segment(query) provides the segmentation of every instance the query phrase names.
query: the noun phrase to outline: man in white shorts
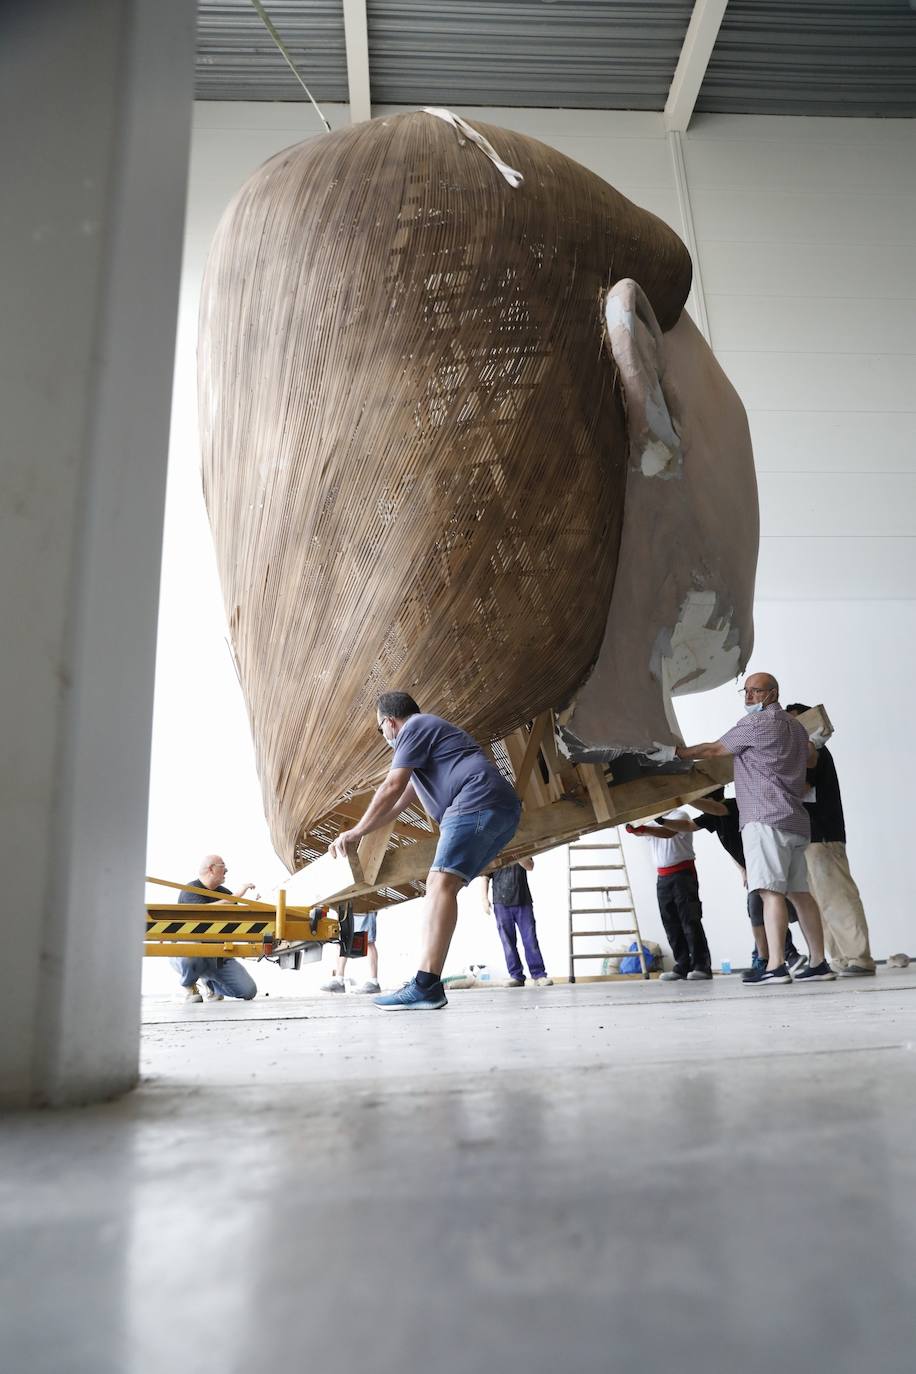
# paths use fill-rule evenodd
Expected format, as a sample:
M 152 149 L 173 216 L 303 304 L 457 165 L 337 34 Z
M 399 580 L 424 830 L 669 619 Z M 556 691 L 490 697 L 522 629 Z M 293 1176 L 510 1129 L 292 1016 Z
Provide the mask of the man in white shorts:
M 718 741 L 693 747 L 677 746 L 676 757 L 689 760 L 733 754 L 736 792 L 746 864 L 748 892 L 761 892 L 769 953 L 767 967 L 744 974 L 743 982 L 751 985 L 782 984 L 794 981 L 784 961 L 784 945 L 788 921 L 786 895 L 792 898 L 809 951 L 809 967 L 795 974 L 795 981 L 827 981 L 836 977 L 824 957 L 823 929 L 819 909 L 809 891 L 806 858 L 810 835 L 810 819 L 803 800 L 808 790 L 806 771 L 816 761 L 816 753 L 802 725 L 778 705 L 779 685 L 771 675 L 758 672 L 747 679 L 744 686 L 745 716 Z

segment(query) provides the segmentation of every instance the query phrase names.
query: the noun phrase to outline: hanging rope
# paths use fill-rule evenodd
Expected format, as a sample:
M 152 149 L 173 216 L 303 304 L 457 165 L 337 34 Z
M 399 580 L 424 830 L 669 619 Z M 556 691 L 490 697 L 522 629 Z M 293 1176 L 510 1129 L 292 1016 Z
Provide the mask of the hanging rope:
M 331 127 L 298 71 L 290 54 L 273 23 L 259 0 L 250 0 L 253 6 L 263 22 L 296 79 L 298 81 L 322 122 L 327 132 L 331 132 Z

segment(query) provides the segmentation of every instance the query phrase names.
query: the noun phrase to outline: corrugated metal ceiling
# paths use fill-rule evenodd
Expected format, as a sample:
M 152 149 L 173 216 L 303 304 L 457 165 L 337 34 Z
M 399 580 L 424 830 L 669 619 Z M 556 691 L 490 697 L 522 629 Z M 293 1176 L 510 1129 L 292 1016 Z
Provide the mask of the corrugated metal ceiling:
M 908 0 L 730 0 L 696 105 L 697 111 L 846 116 L 916 116 L 916 14 Z
M 306 98 L 250 0 L 198 0 L 196 78 L 197 100 L 290 101 Z M 265 8 L 313 95 L 319 100 L 347 102 L 348 92 L 342 0 L 266 0 Z
M 412 105 L 427 103 L 662 110 L 693 7 L 692 0 L 367 0 L 372 95 L 374 103 Z M 916 116 L 916 0 L 730 0 L 697 105 L 697 110 L 742 113 Z M 202 99 L 287 101 L 305 98 L 249 0 L 198 0 L 197 98 Z M 265 6 L 315 97 L 329 101 L 348 99 L 342 0 L 266 0 Z

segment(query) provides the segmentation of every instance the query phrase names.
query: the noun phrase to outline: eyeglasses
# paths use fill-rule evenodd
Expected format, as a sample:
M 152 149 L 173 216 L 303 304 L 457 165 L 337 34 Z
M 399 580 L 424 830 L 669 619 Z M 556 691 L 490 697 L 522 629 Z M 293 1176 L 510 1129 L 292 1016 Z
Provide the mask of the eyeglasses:
M 773 689 L 769 687 L 765 688 L 761 687 L 757 687 L 739 686 L 737 690 L 741 693 L 745 695 L 764 696 L 770 693 Z

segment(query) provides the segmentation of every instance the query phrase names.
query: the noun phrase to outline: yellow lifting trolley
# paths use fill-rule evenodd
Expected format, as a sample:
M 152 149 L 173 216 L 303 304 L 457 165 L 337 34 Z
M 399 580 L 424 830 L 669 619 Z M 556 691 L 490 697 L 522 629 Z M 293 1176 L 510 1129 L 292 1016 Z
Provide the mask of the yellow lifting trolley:
M 366 954 L 366 932 L 354 932 L 352 903 L 333 908 L 287 906 L 285 889 L 279 890 L 273 903 L 220 893 L 217 899 L 191 903 L 146 903 L 145 956 L 242 958 L 269 959 L 282 967 L 295 969 L 320 959 L 323 945 L 336 942 L 348 958 Z M 202 896 L 205 889 L 147 876 L 147 884 Z

